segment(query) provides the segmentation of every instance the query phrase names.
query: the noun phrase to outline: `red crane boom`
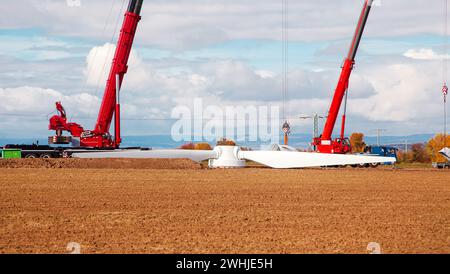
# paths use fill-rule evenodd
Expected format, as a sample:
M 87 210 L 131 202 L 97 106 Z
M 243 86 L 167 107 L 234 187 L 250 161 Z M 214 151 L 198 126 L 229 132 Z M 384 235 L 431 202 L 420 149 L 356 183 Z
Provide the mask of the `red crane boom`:
M 329 111 L 322 135 L 319 137 L 314 139 L 313 144 L 316 148 L 317 152 L 324 153 L 329 153 L 344 154 L 351 151 L 350 142 L 344 137 L 345 123 L 345 112 L 342 118 L 341 138 L 332 139 L 332 135 L 340 109 L 345 95 L 348 89 L 350 77 L 355 63 L 355 59 L 370 12 L 373 0 L 366 0 L 363 7 L 358 23 L 352 42 L 350 49 L 343 65 L 341 73 L 334 95 Z
M 49 137 L 49 143 L 54 144 L 66 144 L 70 143 L 75 144 L 74 140 L 79 140 L 79 146 L 83 147 L 98 148 L 118 148 L 121 142 L 120 129 L 120 110 L 119 93 L 123 80 L 128 68 L 128 62 L 137 28 L 139 22 L 141 18 L 140 14 L 143 2 L 143 0 L 130 0 L 125 16 L 116 48 L 114 57 L 105 89 L 95 128 L 94 130 L 85 130 L 79 124 L 73 123 L 67 123 L 65 111 L 60 102 L 55 103 L 59 114 L 54 116 L 50 119 L 49 130 L 56 130 L 56 136 Z M 113 118 L 115 114 L 115 135 L 113 140 L 109 131 Z M 61 135 L 65 130 L 72 135 L 69 137 Z

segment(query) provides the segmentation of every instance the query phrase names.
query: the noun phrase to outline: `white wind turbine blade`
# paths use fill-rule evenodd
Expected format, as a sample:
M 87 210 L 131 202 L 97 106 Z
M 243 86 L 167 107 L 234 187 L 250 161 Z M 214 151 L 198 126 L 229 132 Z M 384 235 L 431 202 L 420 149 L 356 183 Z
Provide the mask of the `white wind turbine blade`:
M 301 152 L 279 151 L 239 151 L 239 158 L 253 161 L 265 165 L 269 167 L 281 169 L 296 168 L 318 167 L 327 166 L 353 165 L 358 164 L 385 163 L 395 163 L 397 159 L 390 157 L 367 156 L 361 155 L 348 155 L 328 154 Z
M 445 148 L 440 151 L 438 152 L 442 155 L 449 161 L 450 161 L 450 148 Z
M 190 159 L 194 161 L 199 162 L 213 158 L 217 157 L 216 151 L 198 150 L 187 150 L 175 149 L 173 150 L 118 150 L 101 152 L 73 153 L 71 157 L 78 158 L 120 158 L 153 159 Z

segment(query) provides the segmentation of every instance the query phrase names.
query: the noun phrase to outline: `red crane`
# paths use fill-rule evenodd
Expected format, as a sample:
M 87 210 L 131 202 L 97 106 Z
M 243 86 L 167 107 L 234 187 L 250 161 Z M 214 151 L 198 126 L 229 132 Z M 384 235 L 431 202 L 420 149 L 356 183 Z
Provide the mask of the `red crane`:
M 86 130 L 77 123 L 67 123 L 67 119 L 65 111 L 60 102 L 56 103 L 58 114 L 50 118 L 49 130 L 56 130 L 56 136 L 49 137 L 49 144 L 74 144 L 79 142 L 78 146 L 92 148 L 118 148 L 121 142 L 120 127 L 120 108 L 119 93 L 123 80 L 128 68 L 128 62 L 138 24 L 141 18 L 140 14 L 143 2 L 143 0 L 130 0 L 125 16 L 118 41 L 114 57 L 105 89 L 96 125 L 94 130 Z M 115 130 L 113 139 L 109 131 L 114 114 L 114 118 Z M 62 136 L 65 131 L 69 132 L 71 136 Z
M 344 97 L 348 91 L 349 81 L 355 62 L 355 59 L 358 49 L 373 2 L 373 0 L 366 0 L 363 7 L 358 23 L 352 42 L 348 55 L 345 60 L 343 65 L 342 70 L 334 95 L 329 111 L 322 135 L 313 140 L 313 144 L 316 148 L 317 152 L 322 153 L 344 154 L 350 152 L 351 148 L 349 140 L 344 137 L 345 127 L 346 111 L 345 109 L 342 118 L 341 133 L 339 138 L 332 139 L 332 134 Z

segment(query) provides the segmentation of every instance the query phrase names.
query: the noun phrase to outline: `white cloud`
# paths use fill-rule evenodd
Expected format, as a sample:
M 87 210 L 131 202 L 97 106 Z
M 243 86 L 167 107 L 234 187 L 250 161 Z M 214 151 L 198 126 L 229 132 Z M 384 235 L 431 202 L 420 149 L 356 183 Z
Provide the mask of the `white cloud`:
M 388 65 L 381 65 L 367 70 L 367 78 L 374 87 L 375 95 L 350 101 L 349 108 L 354 114 L 359 115 L 373 121 L 392 121 L 401 123 L 411 121 L 421 121 L 427 118 L 440 117 L 441 113 L 441 109 L 439 105 L 441 104 L 440 88 L 441 82 L 439 81 L 440 76 L 435 73 L 441 68 L 438 61 L 428 65 L 420 65 L 403 63 Z M 432 125 L 424 125 L 425 128 Z
M 96 97 L 86 93 L 66 95 L 52 89 L 46 89 L 37 87 L 23 86 L 24 87 L 10 88 L 0 88 L 0 98 L 2 98 L 2 104 L 0 104 L 0 113 L 16 114 L 20 116 L 26 114 L 37 115 L 41 114 L 43 116 L 55 112 L 55 102 L 61 101 L 69 116 L 87 116 L 92 108 L 98 108 L 99 104 L 99 99 Z
M 257 70 L 259 71 L 255 71 L 255 74 L 264 79 L 270 78 L 274 78 L 276 76 L 274 72 L 266 70 Z
M 163 71 L 151 69 L 150 77 L 140 80 L 124 79 L 128 86 L 124 91 L 122 97 L 124 119 L 135 118 L 168 118 L 173 107 L 180 105 L 188 105 L 196 97 L 204 98 L 204 105 L 281 105 L 281 87 L 280 76 L 270 72 L 272 77 L 265 78 L 244 63 L 233 61 L 208 62 L 198 67 L 196 71 L 173 76 Z M 401 124 L 419 123 L 425 119 L 441 116 L 440 81 L 436 81 L 436 73 L 440 67 L 440 61 L 424 64 L 410 63 L 406 62 L 393 64 L 380 63 L 375 66 L 361 66 L 352 76 L 348 105 L 350 121 L 357 119 L 361 120 L 360 126 L 371 128 L 372 122 L 395 122 Z M 0 97 L 3 102 L 0 107 L 0 113 L 41 113 L 45 115 L 54 111 L 54 102 L 62 101 L 70 117 L 87 128 L 92 127 L 100 104 L 100 97 L 84 93 L 66 95 L 57 90 L 26 87 L 0 89 Z M 291 75 L 291 85 L 289 108 L 289 116 L 294 117 L 316 113 L 326 115 L 337 80 L 338 72 L 323 71 L 319 72 L 293 71 Z M 168 133 L 170 125 L 166 123 L 154 128 L 156 122 L 144 122 L 148 127 L 137 126 L 140 123 L 127 121 L 124 126 L 124 134 L 139 134 Z M 34 129 L 44 134 L 46 130 L 47 117 L 42 117 L 39 130 L 32 117 L 22 118 L 20 124 L 11 126 L 12 117 L 6 117 L 0 125 L 0 131 L 17 127 L 18 132 L 28 129 Z M 310 130 L 308 122 L 293 121 L 296 132 Z M 435 124 L 422 125 L 422 128 L 438 128 L 439 122 Z M 77 119 L 77 117 L 91 117 L 89 122 Z M 145 88 L 133 90 L 130 86 L 141 86 Z M 147 65 L 141 64 L 144 70 Z
M 403 54 L 404 56 L 412 59 L 421 60 L 436 60 L 441 59 L 445 56 L 444 55 L 440 55 L 435 52 L 431 49 L 410 49 Z M 449 56 L 445 57 L 448 58 L 448 57 Z
M 86 59 L 86 68 L 82 71 L 86 78 L 86 82 L 90 85 L 95 87 L 99 86 L 101 87 L 105 86 L 107 79 L 109 75 L 113 58 L 116 50 L 116 46 L 109 43 L 107 43 L 102 46 L 95 47 L 91 49 Z M 128 63 L 129 69 L 126 78 L 127 86 L 131 86 L 133 88 L 140 87 L 148 76 L 146 70 L 143 66 L 142 61 L 134 49 L 132 49 L 130 55 Z
M 217 0 L 213 1 L 203 0 L 173 0 L 171 1 L 145 1 L 142 11 L 143 19 L 140 24 L 138 34 L 140 44 L 150 45 L 180 50 L 205 46 L 236 39 L 281 39 L 281 1 L 261 0 L 256 4 L 251 0 Z M 106 41 L 114 31 L 116 18 L 124 13 L 120 9 L 122 1 L 110 1 L 98 0 L 84 1 L 80 8 L 69 8 L 63 0 L 20 0 L 11 5 L 0 5 L 0 25 L 4 28 L 40 28 L 48 30 L 50 34 L 77 37 L 92 37 Z M 292 40 L 307 41 L 346 39 L 352 35 L 363 1 L 359 0 L 317 0 L 313 1 L 290 1 L 290 36 Z M 382 5 L 373 9 L 366 34 L 369 37 L 394 37 L 427 33 L 442 34 L 442 3 L 438 1 L 428 1 L 424 10 L 424 0 L 397 0 L 395 1 L 383 1 Z M 112 5 L 112 14 L 108 15 Z

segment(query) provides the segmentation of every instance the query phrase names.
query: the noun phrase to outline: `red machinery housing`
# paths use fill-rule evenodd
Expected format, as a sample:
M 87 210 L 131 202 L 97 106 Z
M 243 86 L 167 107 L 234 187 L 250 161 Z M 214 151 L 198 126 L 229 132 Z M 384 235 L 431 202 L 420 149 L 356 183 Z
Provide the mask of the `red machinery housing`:
M 118 148 L 121 142 L 120 129 L 120 110 L 119 93 L 123 80 L 128 68 L 128 62 L 138 24 L 141 18 L 140 16 L 143 0 L 130 0 L 125 16 L 118 41 L 114 57 L 107 82 L 98 116 L 96 125 L 94 130 L 86 130 L 77 123 L 67 123 L 67 119 L 65 111 L 60 102 L 56 103 L 58 114 L 50 118 L 49 130 L 56 130 L 56 136 L 49 137 L 49 144 L 65 144 L 74 143 L 74 139 L 80 140 L 78 146 L 82 147 L 97 148 Z M 109 132 L 113 116 L 115 114 L 115 135 L 114 139 Z M 65 131 L 69 132 L 71 136 L 62 136 Z
M 370 12 L 373 0 L 366 0 L 361 14 L 358 23 L 352 42 L 348 55 L 344 62 L 341 73 L 329 111 L 322 135 L 320 137 L 313 139 L 313 144 L 316 148 L 316 151 L 320 153 L 326 153 L 343 154 L 348 153 L 352 150 L 348 138 L 344 138 L 346 113 L 345 109 L 342 118 L 341 133 L 339 138 L 333 139 L 332 135 L 335 125 L 344 97 L 348 91 L 349 81 L 355 62 L 356 55 Z

